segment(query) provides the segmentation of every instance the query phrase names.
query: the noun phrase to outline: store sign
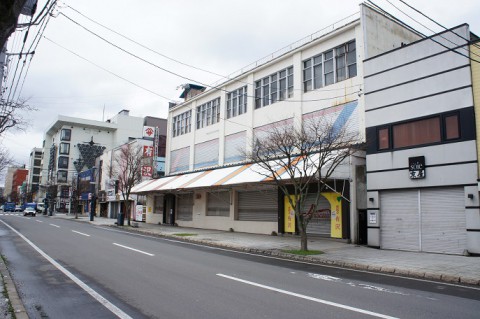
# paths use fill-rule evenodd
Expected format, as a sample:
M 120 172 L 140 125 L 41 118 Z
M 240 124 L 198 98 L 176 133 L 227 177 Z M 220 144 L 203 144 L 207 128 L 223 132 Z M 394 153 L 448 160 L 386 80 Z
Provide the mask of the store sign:
M 409 173 L 410 179 L 422 179 L 426 177 L 425 166 L 425 157 L 423 156 L 420 156 L 416 157 L 410 157 L 409 160 Z
M 153 170 L 151 166 L 142 166 L 142 176 L 146 177 L 150 177 L 152 176 Z
M 153 146 L 143 146 L 143 157 L 152 157 L 154 154 L 154 150 Z
M 155 134 L 155 127 L 148 126 L 144 126 L 143 129 L 143 137 L 152 138 L 154 138 Z

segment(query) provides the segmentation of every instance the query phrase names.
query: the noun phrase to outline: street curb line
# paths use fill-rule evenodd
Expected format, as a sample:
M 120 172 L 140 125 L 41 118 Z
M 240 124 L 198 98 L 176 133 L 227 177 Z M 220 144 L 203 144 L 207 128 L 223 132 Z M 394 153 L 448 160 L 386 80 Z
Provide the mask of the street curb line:
M 29 317 L 24 306 L 22 301 L 19 296 L 14 283 L 10 275 L 10 273 L 2 258 L 0 258 L 0 272 L 2 275 L 7 291 L 9 300 L 14 311 L 15 317 L 18 319 L 29 319 Z
M 350 269 L 373 272 L 410 278 L 422 279 L 447 283 L 468 285 L 475 286 L 480 286 L 480 278 L 472 278 L 425 272 L 407 270 L 402 268 L 388 267 L 376 265 L 359 264 L 350 262 L 339 261 L 327 259 L 320 259 L 309 256 L 302 256 L 285 253 L 277 250 L 269 250 L 253 248 L 245 248 L 223 244 L 221 243 L 195 239 L 191 237 L 183 237 L 167 234 L 161 234 L 138 228 L 125 228 L 125 226 L 109 225 L 104 226 L 117 228 L 129 232 L 145 234 L 158 237 L 165 238 L 212 247 L 228 249 L 234 251 L 245 252 L 253 254 L 269 256 L 282 259 L 300 262 L 306 262 L 320 265 L 333 266 Z

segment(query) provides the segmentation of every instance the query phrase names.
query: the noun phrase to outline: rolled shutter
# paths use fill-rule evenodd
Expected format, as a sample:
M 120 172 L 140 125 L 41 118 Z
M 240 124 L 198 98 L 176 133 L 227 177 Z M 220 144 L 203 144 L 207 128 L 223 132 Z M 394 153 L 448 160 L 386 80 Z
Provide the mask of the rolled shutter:
M 278 221 L 278 193 L 276 189 L 274 190 L 250 191 L 244 191 L 238 192 L 238 219 L 245 221 L 270 221 L 274 222 Z

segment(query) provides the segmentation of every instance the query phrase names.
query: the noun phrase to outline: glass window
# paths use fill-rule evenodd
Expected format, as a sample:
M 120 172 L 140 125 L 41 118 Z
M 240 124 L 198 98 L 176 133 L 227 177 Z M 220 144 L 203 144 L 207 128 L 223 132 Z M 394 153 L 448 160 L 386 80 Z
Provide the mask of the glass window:
M 257 81 L 255 85 L 255 108 L 257 109 L 261 107 L 261 86 L 260 81 Z
M 288 96 L 289 98 L 293 97 L 294 88 L 293 77 L 293 67 L 289 67 L 287 70 L 288 74 L 287 80 L 288 90 Z
M 314 88 L 317 89 L 322 87 L 322 56 L 320 55 L 321 56 L 314 57 L 314 65 L 313 69 L 314 83 Z
M 59 170 L 58 172 L 57 170 L 57 182 L 62 183 L 66 183 L 67 181 L 67 171 L 63 171 Z
M 445 136 L 447 140 L 455 139 L 460 138 L 459 123 L 458 115 L 456 114 L 454 115 L 450 115 L 445 117 Z
M 312 65 L 311 60 L 308 60 L 304 62 L 304 69 L 303 73 L 304 81 L 304 92 L 306 92 L 312 90 Z
M 33 170 L 33 174 L 38 175 L 41 173 L 41 169 L 39 167 L 35 167 Z
M 59 148 L 59 153 L 64 155 L 68 155 L 69 154 L 70 144 L 68 143 L 60 143 Z
M 191 130 L 191 110 L 188 111 L 173 117 L 173 121 L 172 129 L 173 137 L 185 134 L 190 132 Z
M 280 71 L 262 79 L 255 82 L 255 108 L 257 109 L 261 107 L 266 106 L 293 96 L 293 66 L 288 68 Z
M 58 159 L 58 168 L 68 168 L 69 160 L 69 158 L 65 156 L 60 156 Z
M 271 103 L 275 103 L 277 100 L 277 75 L 275 74 L 271 76 L 271 90 L 270 88 L 271 94 L 270 92 L 271 98 Z
M 35 159 L 34 162 L 34 166 L 41 166 L 41 160 L 37 159 Z
M 63 141 L 70 141 L 71 139 L 71 129 L 62 129 L 61 132 L 60 140 Z
M 383 128 L 378 130 L 378 149 L 380 150 L 389 149 L 390 147 L 389 136 L 389 132 L 388 128 Z
M 325 85 L 329 85 L 334 83 L 334 77 L 333 56 L 333 50 L 331 50 L 324 53 L 324 83 Z
M 426 119 L 406 123 L 394 125 L 393 128 L 393 147 L 398 148 L 419 145 L 440 142 L 441 140 L 440 120 L 439 116 L 434 118 Z
M 356 60 L 356 41 L 352 41 L 347 44 L 347 54 L 346 59 L 348 74 L 348 79 L 357 75 Z
M 196 126 L 198 130 L 199 129 L 219 122 L 220 118 L 220 97 L 213 100 L 203 104 L 197 107 L 197 122 Z
M 229 118 L 246 113 L 246 102 L 247 104 L 246 94 L 247 86 L 240 88 L 227 94 L 227 98 L 226 107 L 227 118 Z

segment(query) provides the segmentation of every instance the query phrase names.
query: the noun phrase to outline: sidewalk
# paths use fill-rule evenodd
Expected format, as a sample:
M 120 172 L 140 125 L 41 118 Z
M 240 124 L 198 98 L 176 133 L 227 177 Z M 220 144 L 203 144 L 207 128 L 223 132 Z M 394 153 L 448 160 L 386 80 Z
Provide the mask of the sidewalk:
M 125 226 L 123 228 L 130 231 L 165 237 L 173 237 L 179 240 L 249 252 L 308 262 L 376 272 L 388 273 L 403 276 L 455 283 L 459 283 L 480 286 L 480 257 L 472 257 L 414 252 L 383 250 L 350 244 L 338 240 L 314 237 L 309 237 L 308 246 L 309 250 L 321 250 L 324 254 L 309 256 L 299 256 L 283 253 L 282 250 L 291 249 L 299 249 L 300 243 L 299 237 L 290 235 L 282 236 L 275 236 L 178 227 L 150 224 L 139 222 L 137 228 Z M 96 217 L 94 221 L 90 222 L 88 217 L 82 216 L 75 220 L 74 216 L 62 214 L 56 214 L 50 218 L 60 218 L 91 223 L 95 225 L 102 225 L 115 226 L 116 219 Z M 177 234 L 193 234 L 190 236 L 181 236 Z

